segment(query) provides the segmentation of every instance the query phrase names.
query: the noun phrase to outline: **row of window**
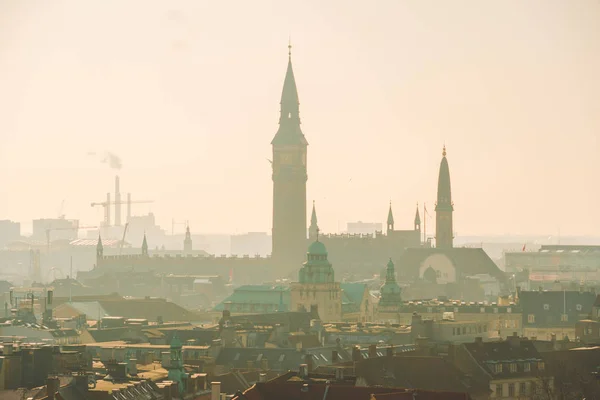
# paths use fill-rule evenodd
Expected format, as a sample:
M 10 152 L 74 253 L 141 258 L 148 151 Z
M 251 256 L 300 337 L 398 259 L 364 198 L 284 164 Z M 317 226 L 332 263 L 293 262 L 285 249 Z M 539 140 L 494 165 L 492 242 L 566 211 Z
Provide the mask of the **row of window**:
M 536 382 L 521 382 L 517 383 L 501 384 L 496 384 L 495 391 L 495 398 L 508 397 L 522 396 L 533 395 L 537 393 L 537 387 Z M 503 390 L 506 385 L 507 390 Z
M 528 314 L 528 323 L 532 324 L 535 323 L 535 314 Z M 561 314 L 560 320 L 562 321 L 560 322 L 568 322 L 568 314 Z M 547 322 L 551 322 L 552 318 L 548 316 L 547 321 Z
M 547 311 L 550 310 L 550 304 L 547 303 L 543 305 L 543 309 Z M 578 311 L 582 311 L 582 307 L 583 308 L 581 304 L 577 304 L 576 306 L 576 310 Z M 564 305 L 563 306 L 564 308 Z
M 474 326 L 453 327 L 452 335 L 455 336 L 478 333 L 487 332 L 487 325 L 478 325 L 476 329 Z
M 504 372 L 504 365 L 502 362 L 497 364 L 493 364 L 493 372 L 497 374 Z M 517 363 L 508 363 L 508 371 L 511 373 L 515 373 L 519 372 Z M 524 362 L 526 363 L 522 363 L 522 372 L 530 372 L 532 363 L 528 362 Z M 543 361 L 537 362 L 537 367 L 538 371 L 544 371 L 545 366 Z

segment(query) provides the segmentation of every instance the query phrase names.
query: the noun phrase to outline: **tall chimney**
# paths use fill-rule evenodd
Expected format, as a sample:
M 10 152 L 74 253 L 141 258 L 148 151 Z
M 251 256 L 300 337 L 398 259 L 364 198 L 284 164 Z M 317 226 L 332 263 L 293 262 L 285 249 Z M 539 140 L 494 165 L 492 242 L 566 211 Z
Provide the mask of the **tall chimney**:
M 221 383 L 219 382 L 212 382 L 211 385 L 211 400 L 220 400 L 221 388 Z
M 120 180 L 119 175 L 115 176 L 115 226 L 121 226 L 121 203 L 120 184 Z
M 109 227 L 111 223 L 111 211 L 110 213 L 111 207 L 111 198 L 110 193 L 107 193 L 105 211 L 104 209 L 105 218 L 104 225 L 107 227 Z

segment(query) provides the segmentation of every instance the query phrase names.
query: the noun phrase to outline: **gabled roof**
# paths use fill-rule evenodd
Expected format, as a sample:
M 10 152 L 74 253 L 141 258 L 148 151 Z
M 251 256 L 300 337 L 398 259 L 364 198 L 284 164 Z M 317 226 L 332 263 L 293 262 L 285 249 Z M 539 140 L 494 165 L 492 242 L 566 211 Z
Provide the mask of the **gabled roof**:
M 488 392 L 486 382 L 473 382 L 469 379 L 453 364 L 440 357 L 420 356 L 396 356 L 394 357 L 378 357 L 365 359 L 356 364 L 356 375 L 365 379 L 369 386 L 381 385 L 388 386 L 442 391 L 465 392 L 483 394 Z M 434 375 L 435 379 L 431 379 Z
M 236 288 L 232 294 L 216 306 L 213 308 L 217 311 L 223 311 L 226 303 L 231 302 L 237 304 L 270 304 L 279 305 L 281 300 L 283 300 L 283 304 L 289 309 L 291 299 L 289 286 L 257 285 L 246 285 Z
M 417 276 L 422 262 L 428 257 L 435 254 L 442 254 L 447 256 L 453 263 L 459 272 L 466 275 L 488 274 L 501 281 L 506 281 L 506 276 L 497 266 L 482 248 L 407 248 L 396 263 L 399 270 L 403 270 L 405 275 L 413 276 Z

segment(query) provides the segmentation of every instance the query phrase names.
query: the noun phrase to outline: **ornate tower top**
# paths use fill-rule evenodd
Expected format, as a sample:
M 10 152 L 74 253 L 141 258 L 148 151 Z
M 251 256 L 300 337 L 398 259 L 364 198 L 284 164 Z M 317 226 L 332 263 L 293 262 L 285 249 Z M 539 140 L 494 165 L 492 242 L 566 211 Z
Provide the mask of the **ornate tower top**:
M 380 290 L 381 296 L 379 304 L 384 307 L 395 306 L 397 307 L 401 301 L 401 290 L 399 286 L 396 281 L 395 272 L 395 267 L 393 262 L 391 258 L 387 264 L 386 275 L 385 283 L 381 286 Z
M 446 147 L 444 144 L 443 153 L 442 152 L 443 157 L 440 164 L 438 183 L 437 200 L 436 211 L 444 209 L 449 211 L 453 211 L 453 206 L 451 194 L 451 187 L 450 178 L 449 167 L 446 155 Z
M 330 283 L 334 282 L 334 272 L 331 264 L 328 260 L 328 253 L 325 245 L 317 240 L 309 246 L 307 254 L 307 260 L 303 265 L 299 272 L 299 279 L 300 283 Z
M 394 229 L 394 219 L 392 209 L 392 205 L 390 200 L 389 211 L 388 210 L 387 224 L 387 230 L 389 231 L 393 231 Z
M 273 145 L 299 145 L 306 146 L 308 143 L 302 132 L 300 127 L 299 106 L 299 98 L 292 65 L 291 56 L 291 43 L 288 46 L 288 63 L 280 104 L 280 113 L 279 128 L 274 138 L 271 143 Z
M 417 203 L 415 216 L 414 223 L 415 227 L 420 226 L 421 222 L 420 216 L 418 203 Z

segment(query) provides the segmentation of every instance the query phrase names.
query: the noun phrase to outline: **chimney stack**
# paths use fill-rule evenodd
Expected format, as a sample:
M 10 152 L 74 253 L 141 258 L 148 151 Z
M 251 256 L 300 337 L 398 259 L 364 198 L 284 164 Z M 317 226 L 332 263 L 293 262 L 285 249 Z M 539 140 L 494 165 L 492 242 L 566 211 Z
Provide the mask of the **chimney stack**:
M 121 204 L 120 183 L 120 179 L 118 175 L 115 178 L 115 226 L 121 226 Z
M 377 346 L 374 344 L 373 344 L 368 347 L 368 352 L 369 358 L 373 358 L 377 357 Z
M 54 400 L 56 394 L 60 388 L 60 382 L 58 378 L 59 377 L 49 377 L 46 379 L 47 395 L 47 399 L 50 400 Z
M 219 382 L 212 382 L 211 385 L 211 400 L 220 400 L 221 388 L 221 383 Z
M 334 364 L 338 362 L 339 361 L 339 357 L 338 352 L 337 350 L 333 350 L 332 353 L 332 363 Z

